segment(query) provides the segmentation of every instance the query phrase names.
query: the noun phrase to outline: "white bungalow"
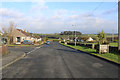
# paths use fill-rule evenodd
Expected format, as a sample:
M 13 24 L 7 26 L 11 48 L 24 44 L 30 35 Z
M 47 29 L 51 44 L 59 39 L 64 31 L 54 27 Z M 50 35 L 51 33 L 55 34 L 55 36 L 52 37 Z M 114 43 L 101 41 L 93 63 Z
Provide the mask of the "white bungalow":
M 90 37 L 85 41 L 92 41 L 94 40 Z

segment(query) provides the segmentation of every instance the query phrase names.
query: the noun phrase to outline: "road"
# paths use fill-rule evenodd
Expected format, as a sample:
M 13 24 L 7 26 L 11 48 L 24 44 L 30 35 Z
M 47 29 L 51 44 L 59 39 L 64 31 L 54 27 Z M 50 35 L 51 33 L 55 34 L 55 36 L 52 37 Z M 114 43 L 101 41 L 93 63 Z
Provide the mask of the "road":
M 118 76 L 118 68 L 117 66 L 92 56 L 81 52 L 64 46 L 56 42 L 53 42 L 49 45 L 44 45 L 40 48 L 32 52 L 24 58 L 20 60 L 9 66 L 3 70 L 3 78 L 117 78 Z M 23 50 L 25 50 L 26 51 L 24 47 Z M 22 49 L 23 48 L 19 49 L 22 50 Z M 32 49 L 31 47 L 30 50 Z M 28 48 L 27 50 L 29 50 Z

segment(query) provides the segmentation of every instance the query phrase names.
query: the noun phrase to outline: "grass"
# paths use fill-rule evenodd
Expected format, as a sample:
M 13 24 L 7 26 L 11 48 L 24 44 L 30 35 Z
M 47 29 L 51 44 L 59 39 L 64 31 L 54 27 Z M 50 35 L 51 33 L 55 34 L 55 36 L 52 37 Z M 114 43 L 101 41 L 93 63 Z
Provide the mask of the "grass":
M 110 46 L 113 46 L 118 47 L 118 43 L 110 43 Z
M 89 48 L 81 46 L 77 46 L 67 45 L 63 43 L 60 43 L 63 45 L 74 48 L 75 49 L 76 49 L 86 52 L 90 53 L 90 54 L 98 56 L 106 59 L 120 64 L 120 54 L 118 53 L 110 53 L 102 54 L 98 54 L 96 50 L 94 49 Z
M 99 43 L 89 43 L 85 42 L 82 44 L 95 44 L 95 45 Z
M 113 43 L 109 43 L 109 45 L 114 47 L 118 47 L 118 43 L 116 42 L 111 42 Z M 99 43 L 82 43 L 85 44 L 95 44 L 95 45 Z
M 25 47 L 34 46 L 32 45 L 23 45 L 25 44 L 19 45 L 10 44 L 7 46 L 12 47 L 19 47 L 20 46 Z

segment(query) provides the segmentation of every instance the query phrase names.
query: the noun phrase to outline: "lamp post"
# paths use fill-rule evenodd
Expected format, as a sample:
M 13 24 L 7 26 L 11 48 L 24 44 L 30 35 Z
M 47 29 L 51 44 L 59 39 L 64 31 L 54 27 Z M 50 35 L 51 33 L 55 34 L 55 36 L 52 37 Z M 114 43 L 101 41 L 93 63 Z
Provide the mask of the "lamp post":
M 75 31 L 75 47 L 76 45 L 76 29 Z M 71 26 L 75 26 L 77 25 L 73 25 Z

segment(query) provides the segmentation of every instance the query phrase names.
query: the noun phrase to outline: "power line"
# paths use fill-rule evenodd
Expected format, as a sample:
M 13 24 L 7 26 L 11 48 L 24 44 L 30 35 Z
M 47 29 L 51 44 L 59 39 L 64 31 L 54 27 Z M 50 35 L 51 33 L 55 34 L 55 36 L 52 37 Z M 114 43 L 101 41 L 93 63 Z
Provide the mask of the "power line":
M 92 10 L 91 13 L 92 15 L 104 2 L 104 0 L 102 0 L 99 5 Z M 114 6 L 118 5 L 118 2 L 114 5 Z
M 90 13 L 92 14 L 103 4 L 104 0 L 101 2 L 100 3 L 96 8 L 92 9 L 94 10 Z M 118 7 L 118 1 L 113 7 L 117 5 Z M 106 22 L 101 23 L 104 24 Z
M 99 2 L 101 3 L 96 7 L 93 9 L 91 13 L 93 13 L 102 5 L 104 0 L 101 1 L 103 2 Z

